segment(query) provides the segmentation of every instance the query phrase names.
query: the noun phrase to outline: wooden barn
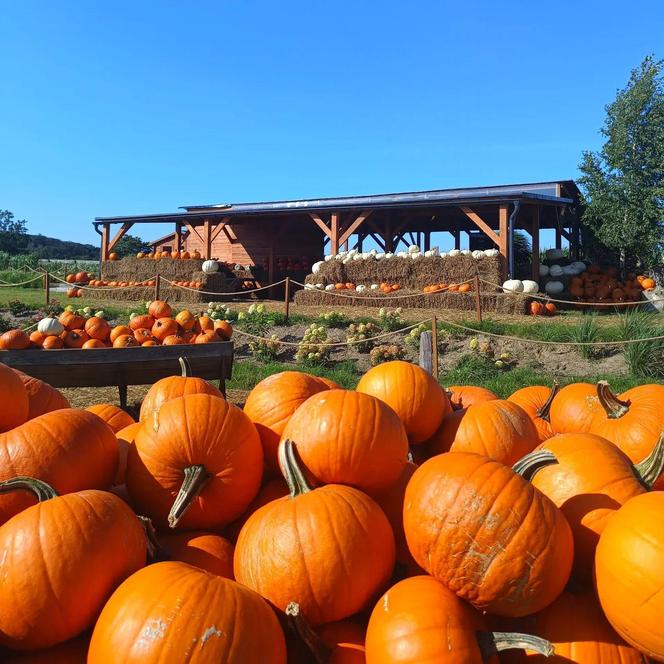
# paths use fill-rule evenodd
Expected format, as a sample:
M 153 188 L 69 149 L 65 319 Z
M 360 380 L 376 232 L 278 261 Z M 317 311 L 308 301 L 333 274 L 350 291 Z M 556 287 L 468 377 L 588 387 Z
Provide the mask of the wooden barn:
M 101 261 L 106 260 L 120 238 L 136 224 L 173 224 L 173 233 L 150 242 L 154 250 L 198 251 L 205 257 L 256 268 L 264 283 L 272 283 L 287 271 L 307 271 L 311 263 L 330 253 L 337 254 L 341 248 L 356 247 L 365 251 L 370 238 L 381 251 L 398 251 L 402 246 L 417 245 L 424 251 L 431 246 L 433 233 L 450 233 L 456 248 L 461 248 L 462 234 L 467 234 L 469 248 L 474 249 L 497 247 L 504 258 L 506 276 L 513 273 L 512 239 L 515 229 L 525 230 L 532 238 L 532 274 L 539 275 L 540 231 L 547 229 L 554 231 L 557 248 L 565 239 L 574 258 L 580 251 L 580 233 L 578 215 L 579 192 L 573 180 L 547 182 L 373 195 L 269 202 L 186 206 L 176 213 L 96 218 L 94 225 L 101 238 Z

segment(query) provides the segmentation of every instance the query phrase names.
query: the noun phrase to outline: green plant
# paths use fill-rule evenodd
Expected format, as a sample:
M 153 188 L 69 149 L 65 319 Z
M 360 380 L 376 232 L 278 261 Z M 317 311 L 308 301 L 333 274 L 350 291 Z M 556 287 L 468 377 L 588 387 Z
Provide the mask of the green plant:
M 391 311 L 384 308 L 380 308 L 379 313 L 379 323 L 383 330 L 388 331 L 395 331 L 405 327 L 405 322 L 401 315 L 402 309 L 399 307 Z
M 303 364 L 310 364 L 317 365 L 326 364 L 329 360 L 330 353 L 331 349 L 329 345 L 330 341 L 325 327 L 312 323 L 307 329 L 301 342 L 298 346 L 296 354 L 296 361 Z
M 402 346 L 395 344 L 384 344 L 379 346 L 375 346 L 370 353 L 370 362 L 371 366 L 375 366 L 384 362 L 387 362 L 395 360 L 402 360 L 405 356 L 405 352 Z
M 262 362 L 270 362 L 275 361 L 278 357 L 280 346 L 279 338 L 274 334 L 268 339 L 253 339 L 249 341 L 248 346 L 251 355 L 256 359 Z
M 2 315 L 0 313 L 0 334 L 12 329 L 12 325 L 8 319 Z
M 421 334 L 425 331 L 430 330 L 430 324 L 424 323 L 420 323 L 418 326 L 410 330 L 405 336 L 404 340 L 406 344 L 414 349 L 418 349 L 419 347 Z
M 599 329 L 595 315 L 584 316 L 582 321 L 578 324 L 569 328 L 568 332 L 570 340 L 580 344 L 594 342 L 598 341 Z M 581 355 L 586 359 L 592 359 L 597 357 L 596 347 L 584 345 L 579 345 L 578 349 Z
M 347 341 L 352 342 L 352 347 L 356 349 L 358 353 L 369 353 L 376 343 L 371 338 L 380 334 L 381 328 L 373 323 L 350 324 L 347 333 Z
M 334 311 L 321 313 L 317 318 L 321 325 L 331 328 L 340 328 L 346 326 L 348 323 L 348 317 L 342 313 Z
M 623 355 L 626 363 L 631 373 L 636 376 L 651 378 L 664 376 L 664 340 L 656 340 L 631 343 L 623 345 Z M 619 325 L 623 339 L 644 339 L 664 334 L 664 330 L 654 325 L 650 314 L 643 312 L 632 311 L 621 315 Z
M 11 314 L 15 316 L 19 316 L 25 314 L 31 310 L 31 307 L 27 305 L 21 300 L 11 300 L 7 306 Z
M 220 320 L 233 321 L 237 319 L 238 314 L 225 303 L 217 302 L 209 302 L 206 314 L 208 316 L 213 320 Z

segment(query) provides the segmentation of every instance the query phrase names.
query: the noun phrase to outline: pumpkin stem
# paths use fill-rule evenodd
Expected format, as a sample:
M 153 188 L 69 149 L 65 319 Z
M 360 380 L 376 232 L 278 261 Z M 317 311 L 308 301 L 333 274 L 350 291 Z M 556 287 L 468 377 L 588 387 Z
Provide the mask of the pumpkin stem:
M 631 400 L 622 401 L 611 391 L 607 381 L 599 381 L 597 385 L 597 393 L 598 399 L 606 414 L 609 419 L 618 419 L 628 413 L 631 405 Z
M 192 371 L 190 363 L 187 357 L 179 357 L 178 359 L 181 369 L 181 377 L 192 377 Z
M 175 528 L 194 500 L 199 494 L 212 476 L 212 474 L 202 465 L 193 465 L 184 469 L 184 478 L 181 487 L 168 516 L 168 523 L 171 528 Z
M 650 490 L 664 470 L 664 434 L 662 434 L 650 454 L 640 462 L 633 465 L 635 475 L 644 486 Z
M 331 650 L 324 643 L 320 637 L 312 628 L 302 614 L 300 609 L 300 605 L 296 602 L 290 602 L 287 606 L 285 612 L 288 617 L 289 625 L 311 653 L 316 664 L 327 664 L 331 656 Z
M 137 516 L 144 530 L 147 542 L 147 548 L 148 560 L 150 564 L 157 562 L 169 560 L 169 556 L 159 542 L 151 518 L 140 515 Z
M 536 413 L 537 417 L 547 422 L 550 422 L 550 409 L 554 399 L 560 389 L 560 385 L 558 381 L 554 379 L 550 393 L 546 401 L 540 409 Z
M 513 471 L 523 477 L 526 481 L 530 482 L 538 471 L 545 467 L 559 463 L 554 454 L 547 450 L 543 449 L 531 452 L 515 463 L 512 468 Z
M 293 499 L 312 490 L 307 481 L 305 476 L 297 462 L 295 444 L 290 440 L 286 439 L 280 443 L 278 450 L 278 458 L 279 464 L 282 474 L 286 481 L 290 492 L 289 497 Z
M 38 479 L 25 476 L 19 476 L 5 481 L 0 482 L 0 494 L 7 493 L 17 490 L 24 490 L 31 491 L 37 498 L 39 503 L 59 496 L 59 494 L 48 484 Z
M 549 657 L 555 654 L 554 646 L 548 641 L 542 638 L 526 634 L 509 632 L 495 632 L 479 631 L 477 634 L 477 639 L 483 659 L 487 660 L 494 656 L 500 652 L 511 649 L 530 650 L 545 657 Z

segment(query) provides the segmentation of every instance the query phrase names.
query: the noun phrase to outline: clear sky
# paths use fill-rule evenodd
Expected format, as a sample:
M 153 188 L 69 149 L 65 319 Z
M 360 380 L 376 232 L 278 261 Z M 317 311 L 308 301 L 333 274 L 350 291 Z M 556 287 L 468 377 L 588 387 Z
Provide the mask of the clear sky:
M 27 220 L 30 232 L 98 244 L 90 222 L 95 216 L 166 212 L 183 205 L 370 193 L 575 178 L 582 149 L 597 149 L 604 106 L 648 52 L 664 58 L 664 2 L 660 0 L 595 0 L 546 2 L 339 0 L 335 2 L 235 0 L 77 2 L 66 0 L 0 0 L 0 206 Z M 149 240 L 161 230 L 144 226 L 131 230 Z

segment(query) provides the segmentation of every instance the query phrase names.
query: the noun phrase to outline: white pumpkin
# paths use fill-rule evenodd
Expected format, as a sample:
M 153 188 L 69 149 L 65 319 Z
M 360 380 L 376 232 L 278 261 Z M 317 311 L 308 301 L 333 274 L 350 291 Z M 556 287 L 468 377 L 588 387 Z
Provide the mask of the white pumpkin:
M 415 253 L 411 253 L 410 256 L 413 259 L 421 259 L 423 256 L 423 254 L 419 252 Z
M 499 253 L 498 249 L 489 249 L 484 252 L 486 257 L 496 257 L 500 254 Z
M 545 277 L 549 275 L 549 266 L 542 264 L 539 267 L 539 273 L 540 277 Z
M 559 265 L 555 264 L 551 266 L 550 265 L 549 274 L 550 276 L 555 277 L 561 277 L 564 273 L 563 268 Z
M 524 288 L 524 283 L 520 280 L 512 279 L 504 282 L 502 287 L 504 292 L 508 293 L 512 292 L 513 293 L 518 293 L 523 292 Z
M 549 281 L 545 286 L 545 290 L 547 294 L 552 295 L 556 295 L 562 293 L 564 290 L 564 286 L 563 282 L 559 281 Z
M 523 280 L 522 285 L 523 283 L 523 292 L 528 294 L 537 293 L 539 289 L 538 283 L 532 280 Z
M 554 249 L 547 249 L 545 253 L 547 260 L 558 260 L 564 257 L 564 253 L 562 249 L 558 249 L 552 248 Z
M 57 318 L 48 317 L 43 319 L 38 323 L 37 330 L 42 334 L 46 336 L 58 336 L 64 331 L 64 327 Z
M 364 285 L 357 285 L 355 290 L 359 293 L 366 291 L 366 286 Z
M 465 250 L 461 250 L 461 255 L 471 255 L 471 251 L 468 249 L 463 249 Z
M 484 255 L 484 251 L 480 250 L 474 250 L 472 253 L 472 257 L 475 259 L 479 259 L 483 257 Z
M 325 286 L 325 291 L 331 291 L 335 290 L 335 286 L 332 284 L 327 284 L 329 285 Z
M 363 255 L 361 254 L 355 254 L 352 256 L 352 260 L 356 261 L 363 260 Z
M 384 257 L 385 259 L 389 259 L 394 257 L 394 254 L 391 252 L 387 252 L 384 255 Z
M 440 252 L 439 257 L 444 258 L 449 256 L 448 252 Z
M 461 255 L 461 251 L 456 249 L 451 249 L 448 254 L 450 257 L 454 257 L 460 255 Z
M 316 289 L 322 289 L 324 288 L 324 284 L 322 283 L 316 283 L 315 285 Z
M 577 267 L 576 269 L 573 265 L 563 266 L 563 275 L 572 277 L 577 275 L 578 274 Z
M 400 251 L 396 253 L 397 257 L 406 258 L 408 255 L 408 253 L 404 251 Z
M 323 261 L 318 261 L 313 264 L 311 270 L 313 274 L 315 274 L 319 273 L 322 265 L 323 265 Z
M 441 254 L 440 250 L 438 246 L 434 246 L 430 251 L 432 256 L 440 256 Z
M 207 274 L 215 273 L 219 270 L 219 266 L 217 262 L 212 260 L 205 260 L 202 265 L 202 271 Z
M 382 252 L 378 253 L 376 253 L 374 257 L 375 257 L 376 260 L 381 260 L 385 258 L 386 254 Z
M 304 287 L 305 290 L 311 290 L 315 289 L 315 286 L 311 284 L 305 284 Z
M 327 262 L 335 259 L 336 258 L 332 255 L 327 255 L 324 257 L 324 261 Z
M 587 270 L 587 265 L 582 261 L 576 261 L 571 264 L 571 266 L 575 268 L 577 272 L 577 274 L 581 274 Z
M 378 284 L 371 284 L 370 289 L 373 290 L 378 290 L 379 286 Z

